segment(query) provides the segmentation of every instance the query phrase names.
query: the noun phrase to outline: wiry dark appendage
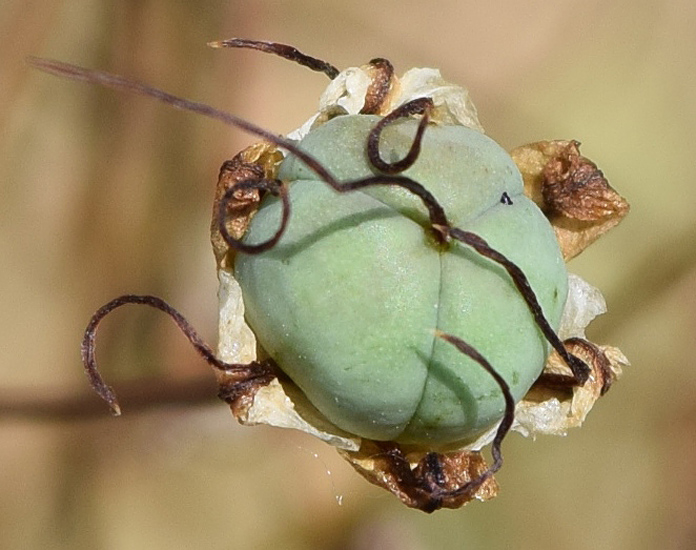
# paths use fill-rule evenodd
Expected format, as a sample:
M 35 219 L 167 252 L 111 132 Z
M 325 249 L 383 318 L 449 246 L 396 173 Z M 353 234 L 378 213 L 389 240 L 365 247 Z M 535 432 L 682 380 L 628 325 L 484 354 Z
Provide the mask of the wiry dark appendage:
M 568 352 L 544 315 L 542 309 L 530 284 L 528 279 L 522 270 L 505 256 L 488 245 L 484 239 L 473 233 L 465 231 L 455 227 L 442 228 L 443 233 L 471 247 L 483 256 L 501 265 L 508 273 L 528 306 L 538 326 L 548 341 L 570 368 L 578 384 L 582 385 L 587 381 L 591 369 L 581 360 Z
M 505 402 L 505 411 L 492 443 L 491 451 L 494 461 L 487 471 L 476 480 L 472 481 L 453 492 L 455 495 L 476 490 L 482 483 L 500 469 L 503 461 L 501 450 L 502 441 L 510 429 L 514 420 L 515 402 L 508 385 L 504 379 L 484 357 L 474 348 L 458 337 L 443 333 L 438 333 L 439 337 L 453 345 L 461 352 L 477 362 L 492 376 L 501 389 Z
M 368 157 L 372 165 L 381 172 L 388 174 L 394 174 L 404 171 L 412 166 L 419 156 L 423 134 L 429 121 L 429 114 L 434 105 L 431 98 L 420 98 L 411 101 L 397 108 L 377 123 L 368 135 L 367 149 Z M 393 163 L 387 163 L 381 157 L 379 151 L 379 142 L 383 129 L 393 121 L 414 114 L 422 114 L 417 131 L 410 149 L 406 156 L 402 159 Z
M 283 235 L 290 217 L 291 207 L 288 195 L 287 185 L 279 180 L 262 179 L 251 179 L 239 182 L 226 191 L 219 203 L 218 214 L 220 232 L 226 243 L 237 251 L 249 254 L 259 254 L 274 247 Z M 225 217 L 229 202 L 234 199 L 235 192 L 245 189 L 257 189 L 280 197 L 282 202 L 282 210 L 280 226 L 274 236 L 262 243 L 251 245 L 234 238 L 230 235 L 225 222 Z
M 316 71 L 325 73 L 332 80 L 339 74 L 339 70 L 328 62 L 304 54 L 295 48 L 291 46 L 274 42 L 260 41 L 237 38 L 231 38 L 231 39 L 209 42 L 208 46 L 216 48 L 234 47 L 237 48 L 252 49 L 273 54 L 292 61 Z
M 183 316 L 165 301 L 157 297 L 149 295 L 124 295 L 112 300 L 97 310 L 86 327 L 81 347 L 81 354 L 85 371 L 92 387 L 98 395 L 108 403 L 114 415 L 120 415 L 120 407 L 113 389 L 104 382 L 102 377 L 98 370 L 95 355 L 95 340 L 99 324 L 103 318 L 114 310 L 126 304 L 137 304 L 149 306 L 168 314 L 206 362 L 215 368 L 228 373 L 232 373 L 241 379 L 249 378 L 253 379 L 259 376 L 259 363 L 253 362 L 249 364 L 232 364 L 219 360 L 211 349 L 200 337 L 195 330 Z

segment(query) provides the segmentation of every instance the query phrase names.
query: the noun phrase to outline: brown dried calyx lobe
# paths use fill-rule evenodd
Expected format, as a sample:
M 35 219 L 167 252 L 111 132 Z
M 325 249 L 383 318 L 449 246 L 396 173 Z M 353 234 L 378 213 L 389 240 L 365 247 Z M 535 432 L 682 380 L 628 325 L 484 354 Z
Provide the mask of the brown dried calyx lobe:
M 371 83 L 366 92 L 365 101 L 359 114 L 386 114 L 388 111 L 388 103 L 387 99 L 392 89 L 394 74 L 394 70 L 392 65 L 388 60 L 381 58 L 372 59 L 364 68 L 371 78 Z
M 359 452 L 339 451 L 355 470 L 370 482 L 387 490 L 396 496 L 406 505 L 429 513 L 440 508 L 457 509 L 474 499 L 482 501 L 490 500 L 496 496 L 499 488 L 497 481 L 491 476 L 473 491 L 456 492 L 457 489 L 476 479 L 488 469 L 486 461 L 481 453 L 463 450 L 442 454 L 423 452 L 404 452 L 394 444 L 364 440 Z M 438 494 L 438 490 L 433 491 L 434 487 L 445 493 Z M 434 468 L 433 460 L 437 461 Z
M 221 167 L 215 193 L 211 225 L 211 241 L 218 268 L 230 267 L 232 265 L 231 250 L 221 233 L 219 215 L 221 202 L 229 190 L 245 180 L 274 179 L 276 174 L 278 166 L 284 157 L 273 144 L 266 142 L 259 142 L 243 150 L 232 159 L 225 162 Z M 252 217 L 258 209 L 263 194 L 259 189 L 247 188 L 236 190 L 233 194 L 231 200 L 227 201 L 225 222 L 228 233 L 235 239 L 240 239 L 245 233 Z
M 580 154 L 578 141 L 555 140 L 538 142 L 518 147 L 510 153 L 523 176 L 526 195 L 533 199 L 547 216 L 555 231 L 565 260 L 569 260 L 577 255 L 598 238 L 620 222 L 629 210 L 629 204 L 610 185 L 595 163 Z

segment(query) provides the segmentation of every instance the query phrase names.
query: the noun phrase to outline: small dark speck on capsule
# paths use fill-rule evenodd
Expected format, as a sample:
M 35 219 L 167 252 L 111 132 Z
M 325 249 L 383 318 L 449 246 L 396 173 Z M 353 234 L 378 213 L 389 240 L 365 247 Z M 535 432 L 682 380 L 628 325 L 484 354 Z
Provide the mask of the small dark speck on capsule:
M 508 192 L 503 192 L 502 196 L 501 197 L 500 202 L 507 205 L 512 205 L 513 203 L 510 197 L 507 193 Z

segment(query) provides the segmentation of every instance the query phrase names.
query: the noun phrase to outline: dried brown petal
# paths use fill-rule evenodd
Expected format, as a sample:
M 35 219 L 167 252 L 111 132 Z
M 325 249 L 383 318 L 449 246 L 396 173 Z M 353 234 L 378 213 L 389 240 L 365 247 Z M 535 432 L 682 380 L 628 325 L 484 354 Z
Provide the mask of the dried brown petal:
M 579 154 L 579 142 L 558 140 L 533 143 L 513 149 L 511 155 L 523 176 L 526 194 L 539 206 L 549 219 L 556 233 L 565 261 L 573 258 L 604 233 L 616 225 L 628 213 L 629 205 L 609 184 L 602 173 L 592 161 Z
M 555 435 L 566 435 L 568 429 L 581 426 L 594 404 L 608 389 L 613 382 L 621 375 L 623 367 L 628 366 L 628 360 L 618 349 L 608 346 L 599 346 L 580 338 L 573 338 L 564 342 L 570 352 L 584 360 L 591 368 L 590 379 L 582 386 L 573 386 L 568 384 L 572 378 L 571 371 L 555 352 L 550 356 L 541 377 L 516 408 L 514 430 L 528 436 L 540 434 Z
M 475 498 L 484 501 L 496 497 L 498 490 L 498 485 L 494 478 L 490 477 L 474 491 L 433 501 L 432 493 L 425 489 L 421 482 L 428 470 L 428 458 L 432 453 L 414 452 L 403 454 L 394 443 L 389 445 L 364 440 L 359 451 L 353 452 L 343 450 L 339 452 L 358 472 L 370 482 L 387 490 L 395 495 L 407 506 L 429 512 L 441 507 L 457 509 Z M 453 490 L 478 477 L 487 470 L 487 465 L 481 454 L 475 451 L 459 451 L 437 455 L 443 490 Z
M 218 215 L 221 201 L 227 191 L 236 184 L 248 179 L 274 178 L 277 171 L 277 166 L 282 159 L 282 155 L 273 144 L 266 142 L 259 142 L 238 153 L 234 158 L 224 163 L 221 167 L 214 199 L 211 226 L 211 240 L 218 267 L 229 265 L 228 258 L 229 248 L 220 232 L 219 219 Z M 260 200 L 260 192 L 256 189 L 243 189 L 235 192 L 232 198 L 228 203 L 226 224 L 228 232 L 233 238 L 238 239 L 244 235 L 251 219 L 257 210 Z
M 253 361 L 246 369 L 218 371 L 218 380 L 219 386 L 218 397 L 229 404 L 234 415 L 237 419 L 247 417 L 251 408 L 254 404 L 257 393 L 262 389 L 278 379 L 275 364 L 271 361 L 263 361 L 259 362 Z
M 362 114 L 380 114 L 385 115 L 389 112 L 386 108 L 389 104 L 388 97 L 392 91 L 392 87 L 394 72 L 392 64 L 388 61 L 384 59 L 374 59 L 367 65 L 363 67 L 371 81 L 366 93 L 364 104 L 360 112 Z

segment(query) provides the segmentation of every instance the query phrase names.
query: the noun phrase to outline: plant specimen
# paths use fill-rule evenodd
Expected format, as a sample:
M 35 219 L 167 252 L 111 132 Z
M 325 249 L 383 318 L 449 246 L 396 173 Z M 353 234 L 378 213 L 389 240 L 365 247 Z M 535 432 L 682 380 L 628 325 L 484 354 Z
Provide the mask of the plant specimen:
M 264 138 L 222 165 L 214 202 L 211 232 L 220 283 L 220 343 L 216 355 L 177 311 L 154 296 L 121 296 L 99 309 L 88 326 L 82 348 L 86 370 L 95 389 L 118 412 L 117 398 L 98 373 L 94 356 L 96 329 L 103 316 L 125 303 L 142 303 L 169 313 L 217 373 L 220 393 L 239 421 L 302 429 L 333 445 L 366 479 L 391 491 L 406 504 L 428 512 L 494 496 L 498 487 L 492 475 L 502 466 L 501 443 L 511 428 L 526 433 L 560 433 L 580 423 L 599 396 L 605 393 L 627 362 L 618 349 L 593 344 L 584 338 L 584 327 L 605 308 L 600 292 L 567 271 L 564 264 L 627 214 L 628 204 L 610 186 L 595 164 L 581 155 L 576 141 L 549 141 L 522 146 L 509 154 L 484 134 L 466 90 L 445 81 L 435 69 L 412 69 L 398 79 L 387 59 L 374 59 L 365 66 L 342 71 L 283 44 L 234 39 L 211 44 L 217 47 L 246 47 L 274 53 L 326 74 L 331 80 L 316 114 L 288 137 L 279 137 L 240 118 L 121 77 L 47 60 L 30 59 L 36 67 L 57 74 L 147 95 L 235 126 Z M 490 442 L 493 461 L 488 466 L 480 451 Z

